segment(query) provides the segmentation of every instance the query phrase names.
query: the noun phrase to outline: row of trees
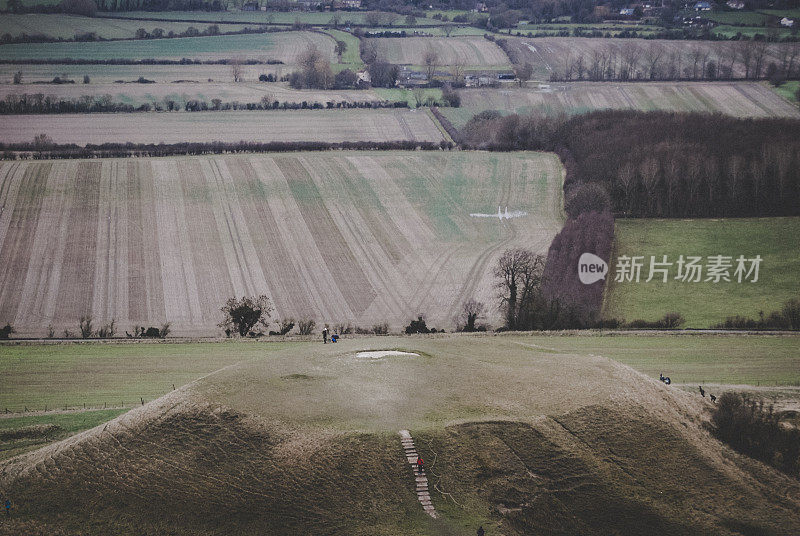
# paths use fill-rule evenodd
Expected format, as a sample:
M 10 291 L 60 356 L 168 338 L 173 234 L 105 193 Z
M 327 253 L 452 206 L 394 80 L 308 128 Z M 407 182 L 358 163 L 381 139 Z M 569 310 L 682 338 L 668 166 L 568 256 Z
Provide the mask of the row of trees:
M 279 101 L 265 94 L 259 102 L 244 103 L 236 101 L 226 103 L 217 97 L 210 101 L 191 99 L 182 103 L 169 98 L 159 101 L 134 105 L 113 100 L 111 95 L 94 96 L 90 95 L 69 99 L 38 93 L 36 94 L 9 94 L 0 101 L 0 115 L 9 114 L 50 114 L 73 113 L 116 113 L 177 111 L 182 110 L 189 112 L 206 111 L 250 110 L 346 109 L 353 108 L 403 108 L 408 107 L 407 101 L 327 101 L 323 103 L 315 101 Z
M 443 141 L 438 143 L 419 141 L 371 141 L 349 142 L 252 142 L 186 142 L 173 144 L 155 143 L 140 144 L 124 143 L 87 144 L 83 146 L 72 144 L 56 144 L 45 134 L 36 135 L 32 142 L 16 143 L 0 143 L 0 160 L 33 159 L 111 158 L 126 157 L 152 157 L 182 155 L 204 155 L 238 153 L 257 153 L 280 152 L 344 150 L 375 150 L 379 151 L 392 150 L 449 150 L 454 147 L 454 143 Z
M 616 111 L 600 111 L 571 118 L 515 115 L 500 117 L 491 113 L 480 114 L 468 123 L 462 133 L 465 146 L 505 150 L 531 149 L 557 151 L 569 171 L 565 189 L 568 210 L 571 198 L 583 190 L 571 191 L 577 186 L 591 183 L 601 186 L 607 195 L 578 196 L 572 202 L 592 201 L 596 203 L 608 202 L 613 212 L 635 217 L 726 217 L 800 215 L 800 121 L 791 119 L 738 119 L 720 115 L 656 112 Z
M 652 42 L 646 45 L 629 42 L 618 48 L 598 47 L 590 52 L 566 55 L 561 65 L 552 65 L 551 81 L 588 80 L 593 81 L 666 80 L 710 80 L 727 79 L 800 78 L 800 43 L 784 44 L 772 44 L 762 41 L 744 41 L 712 45 L 703 44 L 690 47 L 674 47 L 661 42 Z

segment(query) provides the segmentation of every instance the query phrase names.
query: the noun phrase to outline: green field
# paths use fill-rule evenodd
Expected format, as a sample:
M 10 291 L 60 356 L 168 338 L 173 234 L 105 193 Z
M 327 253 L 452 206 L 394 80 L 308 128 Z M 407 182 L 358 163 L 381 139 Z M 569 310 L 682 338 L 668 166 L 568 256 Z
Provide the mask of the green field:
M 72 39 L 76 34 L 93 33 L 103 39 L 133 39 L 137 30 L 141 28 L 151 33 L 156 27 L 162 29 L 166 35 L 170 32 L 180 34 L 192 26 L 201 31 L 205 31 L 208 24 L 107 19 L 59 14 L 5 14 L 0 19 L 0 34 L 7 34 L 14 36 L 24 33 L 30 35 L 43 35 L 55 38 Z M 236 32 L 246 28 L 246 25 L 232 24 L 218 25 L 219 32 L 225 33 Z
M 114 13 L 114 17 L 139 18 L 154 18 L 173 20 L 178 19 L 204 22 L 208 21 L 241 23 L 278 24 L 292 24 L 296 22 L 312 25 L 326 25 L 333 24 L 333 18 L 338 15 L 340 26 L 345 27 L 349 24 L 365 25 L 368 12 L 362 11 L 340 11 L 336 12 L 300 11 L 273 11 L 265 12 L 259 11 L 253 12 L 231 11 L 224 12 L 180 11 L 160 12 L 156 13 L 139 11 Z M 442 22 L 428 18 L 418 17 L 416 24 L 421 25 L 438 24 Z M 393 26 L 406 26 L 405 17 L 394 14 L 389 14 L 396 17 Z
M 749 26 L 765 26 L 767 21 L 767 16 L 759 12 L 745 11 L 737 12 L 714 12 L 701 15 L 703 17 L 721 24 Z
M 325 30 L 325 34 L 331 36 L 334 40 L 346 42 L 346 49 L 341 58 L 341 62 L 334 65 L 337 70 L 348 68 L 356 71 L 364 68 L 364 64 L 360 56 L 360 40 L 350 33 L 339 30 Z
M 756 319 L 761 310 L 767 315 L 780 308 L 785 301 L 798 297 L 797 273 L 800 269 L 800 245 L 796 238 L 800 232 L 800 218 L 763 218 L 759 219 L 653 220 L 617 220 L 615 253 L 609 266 L 609 284 L 605 293 L 604 316 L 608 318 L 656 320 L 666 313 L 677 312 L 685 316 L 687 328 L 708 328 L 736 314 Z M 659 261 L 667 254 L 669 262 L 676 262 L 680 256 L 702 256 L 704 264 L 708 255 L 733 256 L 734 264 L 730 271 L 731 281 L 707 282 L 705 269 L 700 283 L 676 281 L 677 267 L 672 265 L 667 283 L 663 283 L 660 274 L 650 282 L 646 282 L 651 254 Z M 618 256 L 645 256 L 640 282 L 616 283 L 613 279 Z M 735 259 L 741 255 L 750 258 L 761 255 L 759 281 L 738 283 L 734 277 Z
M 0 46 L 0 59 L 61 59 L 65 58 L 99 60 L 124 58 L 129 59 L 180 59 L 184 57 L 194 59 L 228 59 L 234 57 L 251 58 L 263 60 L 276 59 L 289 63 L 293 57 L 302 52 L 306 34 L 309 40 L 321 43 L 328 41 L 329 49 L 333 49 L 333 42 L 325 36 L 308 32 L 281 32 L 269 34 L 251 34 L 185 38 L 103 42 L 30 43 L 20 44 L 9 44 Z
M 84 430 L 92 428 L 110 420 L 129 410 L 124 408 L 74 412 L 56 413 L 10 417 L 6 415 L 0 416 L 0 460 L 14 456 L 21 453 L 38 447 L 44 444 L 59 440 Z
M 8 346 L 0 347 L 0 413 L 7 408 L 12 411 L 53 409 L 112 406 L 134 406 L 140 404 L 140 398 L 149 401 L 199 377 L 234 363 L 271 363 L 272 357 L 291 349 L 297 355 L 305 355 L 317 348 L 317 343 L 294 342 L 289 343 L 227 342 L 223 343 L 171 344 L 67 344 Z M 526 349 L 524 360 L 543 352 L 583 356 L 601 355 L 631 366 L 652 377 L 658 377 L 659 372 L 668 372 L 676 383 L 704 382 L 725 384 L 800 385 L 800 358 L 796 351 L 798 339 L 767 336 L 737 337 L 705 336 L 646 336 L 634 335 L 573 337 L 532 335 L 502 337 L 503 345 Z M 387 339 L 357 339 L 352 344 L 368 347 L 404 347 L 416 339 L 391 338 Z M 447 355 L 454 355 L 471 344 L 474 338 L 451 336 Z
M 128 407 L 140 404 L 140 399 L 151 401 L 180 386 L 232 363 L 264 357 L 268 353 L 283 349 L 287 346 L 281 343 L 267 344 L 133 344 L 78 344 L 23 346 L 0 346 L 0 413 L 6 409 L 16 412 L 23 411 L 26 406 L 30 410 L 74 408 L 98 408 L 124 405 Z
M 778 87 L 769 86 L 771 89 L 789 101 L 796 104 L 800 103 L 798 100 L 798 90 L 800 90 L 800 81 L 788 81 L 784 83 Z

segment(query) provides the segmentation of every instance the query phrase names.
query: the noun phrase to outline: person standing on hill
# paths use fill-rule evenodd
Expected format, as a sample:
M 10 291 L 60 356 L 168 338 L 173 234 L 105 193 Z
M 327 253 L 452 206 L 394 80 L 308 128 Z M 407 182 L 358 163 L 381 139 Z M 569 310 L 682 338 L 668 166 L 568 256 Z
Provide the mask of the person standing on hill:
M 326 327 L 324 327 L 322 331 L 323 339 L 324 344 L 327 344 L 328 340 L 328 328 Z
M 477 536 L 484 536 L 485 534 L 485 532 L 482 526 L 480 526 L 477 530 Z

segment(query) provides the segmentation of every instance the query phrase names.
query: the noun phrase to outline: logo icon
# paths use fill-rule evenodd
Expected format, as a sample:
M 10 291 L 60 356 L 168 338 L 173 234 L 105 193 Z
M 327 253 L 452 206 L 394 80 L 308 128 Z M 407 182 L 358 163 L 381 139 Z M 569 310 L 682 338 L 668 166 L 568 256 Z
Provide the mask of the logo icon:
M 583 253 L 579 259 L 578 264 L 578 273 L 580 281 L 584 284 L 588 285 L 605 278 L 608 272 L 608 265 L 603 259 L 591 253 Z

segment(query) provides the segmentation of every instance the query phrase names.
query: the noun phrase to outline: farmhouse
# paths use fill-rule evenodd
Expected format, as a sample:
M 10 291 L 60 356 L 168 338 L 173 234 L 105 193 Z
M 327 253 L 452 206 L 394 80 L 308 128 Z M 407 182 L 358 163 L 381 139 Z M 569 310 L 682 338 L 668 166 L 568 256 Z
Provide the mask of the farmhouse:
M 619 14 L 623 16 L 633 16 L 634 14 L 634 9 L 632 8 L 624 8 L 620 9 Z
M 794 23 L 794 20 L 786 17 L 784 17 L 780 22 L 782 26 L 789 27 L 793 27 Z
M 427 73 L 414 71 L 405 68 L 399 73 L 396 85 L 400 87 L 418 87 L 427 85 L 428 81 Z
M 698 11 L 709 11 L 712 9 L 710 3 L 705 1 L 699 1 L 694 4 L 693 10 Z
M 361 9 L 361 0 L 336 0 L 333 5 L 334 9 Z

